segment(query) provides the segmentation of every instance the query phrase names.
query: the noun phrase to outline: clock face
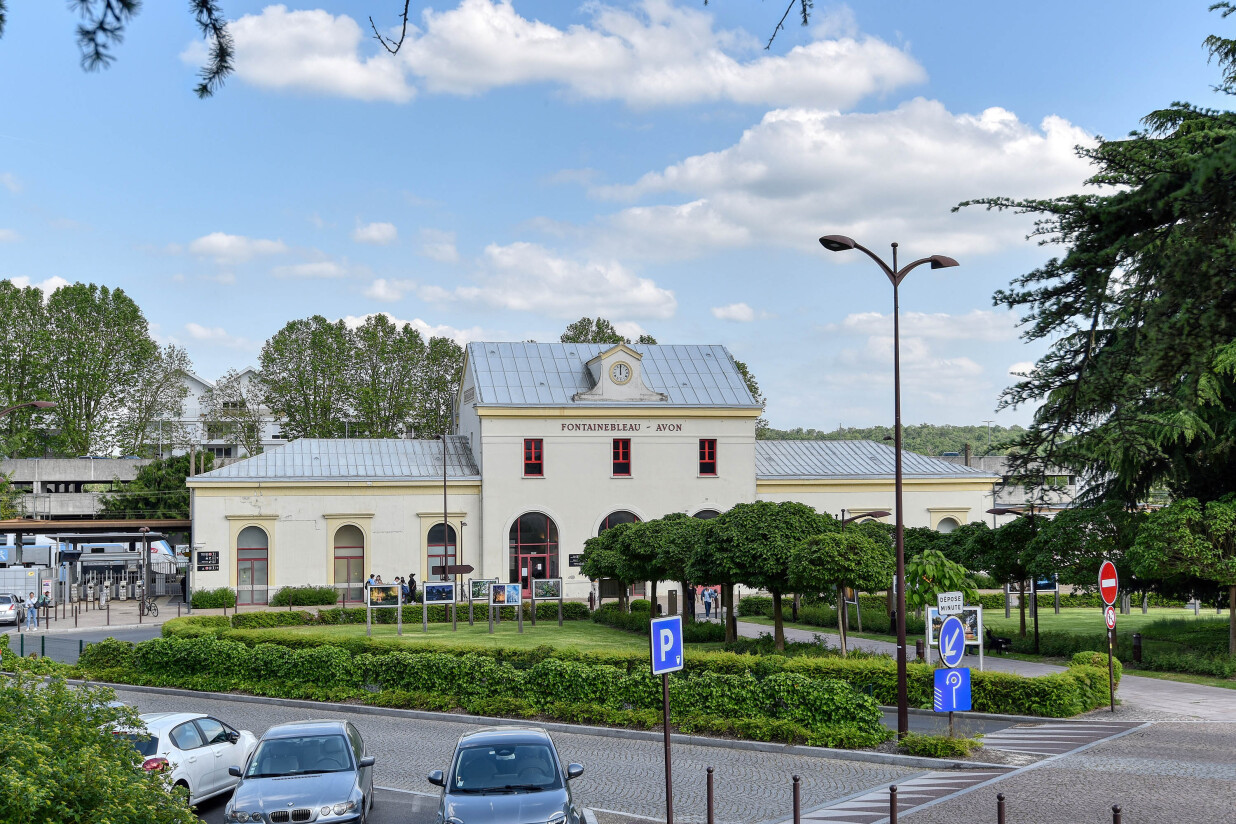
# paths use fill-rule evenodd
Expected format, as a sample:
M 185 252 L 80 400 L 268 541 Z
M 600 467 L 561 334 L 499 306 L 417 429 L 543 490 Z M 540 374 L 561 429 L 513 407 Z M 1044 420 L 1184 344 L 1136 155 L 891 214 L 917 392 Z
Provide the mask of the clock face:
M 624 362 L 617 362 L 611 367 L 610 374 L 613 381 L 617 384 L 624 384 L 630 380 L 632 374 L 630 366 Z

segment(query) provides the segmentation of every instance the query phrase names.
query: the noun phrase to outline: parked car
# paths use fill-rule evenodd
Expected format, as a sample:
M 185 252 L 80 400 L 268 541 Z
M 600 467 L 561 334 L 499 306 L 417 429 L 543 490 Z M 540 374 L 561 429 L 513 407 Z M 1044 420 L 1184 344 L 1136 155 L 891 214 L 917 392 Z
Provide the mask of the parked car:
M 170 771 L 171 783 L 187 787 L 192 805 L 230 790 L 239 781 L 229 770 L 244 767 L 257 745 L 257 737 L 249 731 L 235 729 L 214 717 L 199 713 L 149 713 L 140 715 L 143 726 L 141 730 L 118 730 L 115 734 L 128 736 L 144 759 L 141 767 L 149 771 Z
M 442 788 L 437 821 L 452 824 L 508 824 L 512 822 L 545 822 L 549 824 L 583 824 L 583 807 L 573 797 L 569 782 L 583 773 L 584 767 L 576 762 L 563 767 L 555 746 L 547 732 L 536 728 L 513 726 L 496 726 L 466 734 L 459 739 L 448 775 L 437 769 L 428 775 L 429 782 Z
M 328 822 L 334 824 L 365 821 L 373 803 L 373 777 L 375 758 L 366 753 L 364 741 L 354 725 L 349 721 L 317 720 L 290 723 L 272 727 L 261 738 L 246 768 L 231 771 L 241 779 L 225 809 L 225 821 L 282 824 L 286 822 Z
M 0 593 L 0 623 L 10 623 L 15 625 L 24 620 L 24 611 L 23 602 L 17 595 Z

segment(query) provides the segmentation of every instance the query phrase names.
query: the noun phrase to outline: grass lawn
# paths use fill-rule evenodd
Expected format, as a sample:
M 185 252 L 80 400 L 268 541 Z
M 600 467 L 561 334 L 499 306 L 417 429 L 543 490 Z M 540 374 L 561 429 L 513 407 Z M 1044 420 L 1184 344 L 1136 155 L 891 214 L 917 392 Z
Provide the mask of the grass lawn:
M 1058 616 L 1052 608 L 1042 608 L 1039 617 L 1040 632 L 1065 632 L 1088 635 L 1103 635 L 1106 631 L 1102 610 L 1097 608 L 1063 608 Z M 1138 606 L 1128 615 L 1122 615 L 1117 611 L 1117 631 L 1121 633 L 1137 631 L 1152 622 L 1165 619 L 1213 619 L 1215 615 L 1204 610 L 1195 618 L 1192 609 L 1176 608 L 1151 608 L 1147 614 L 1143 614 Z M 1018 610 L 1012 609 L 1010 619 L 1005 619 L 1002 610 L 984 610 L 983 619 L 984 626 L 999 635 L 1010 636 L 1017 633 L 1020 625 Z M 1033 631 L 1033 614 L 1027 609 L 1026 624 L 1028 637 Z
M 617 629 L 586 620 L 566 621 L 560 629 L 555 620 L 539 622 L 534 628 L 528 620 L 524 622 L 522 634 L 518 632 L 517 621 L 504 621 L 494 626 L 494 633 L 490 635 L 487 621 L 477 620 L 474 626 L 469 627 L 465 617 L 458 625 L 458 631 L 453 631 L 450 624 L 428 624 L 428 633 L 422 632 L 420 623 L 404 624 L 402 637 L 396 635 L 396 625 L 372 625 L 372 638 L 399 639 L 410 645 L 437 644 L 486 648 L 531 648 L 543 645 L 574 648 L 581 651 L 617 650 L 630 651 L 648 651 L 650 641 L 642 635 Z M 305 634 L 324 640 L 365 637 L 365 625 L 348 624 L 335 626 L 283 627 L 271 630 L 280 634 Z M 720 649 L 722 644 L 688 644 L 689 649 L 702 651 Z M 251 630 L 259 634 L 265 630 Z

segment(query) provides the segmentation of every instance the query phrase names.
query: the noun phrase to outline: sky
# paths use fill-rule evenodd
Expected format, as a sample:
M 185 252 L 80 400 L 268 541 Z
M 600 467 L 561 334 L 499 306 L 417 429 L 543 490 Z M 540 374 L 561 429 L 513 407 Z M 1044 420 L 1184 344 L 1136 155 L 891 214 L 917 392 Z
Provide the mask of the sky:
M 948 1 L 835 4 L 817 0 L 810 26 L 788 23 L 765 50 L 784 5 L 779 0 L 443 1 L 440 7 L 414 2 L 407 41 L 393 57 L 372 38 L 368 17 L 392 34 L 403 4 L 394 0 L 276 4 L 221 0 L 235 39 L 237 72 L 213 98 L 199 101 L 192 92 L 206 49 L 184 3 L 146 2 L 104 72 L 82 72 L 67 2 L 11 2 L 0 50 L 0 276 L 46 289 L 77 280 L 120 287 L 140 304 L 158 341 L 184 346 L 204 378 L 256 363 L 262 343 L 290 320 L 317 314 L 354 323 L 375 312 L 455 340 L 554 340 L 581 315 L 608 317 L 632 337 L 646 330 L 663 343 L 720 343 L 749 365 L 768 400 L 766 417 L 774 428 L 868 426 L 892 420 L 892 294 L 887 278 L 859 252 L 828 253 L 816 239 L 846 233 L 883 256 L 898 241 L 902 263 L 935 253 L 957 258 L 959 268 L 914 271 L 901 286 L 903 422 L 1026 424 L 1033 408 L 997 410 L 1001 391 L 1045 353 L 1046 343 L 1021 341 L 1016 315 L 992 304 L 992 294 L 1054 253 L 1028 237 L 1030 217 L 951 207 L 986 196 L 1053 197 L 1081 191 L 1090 169 L 1074 148 L 1128 135 L 1146 113 L 1178 101 L 1226 107 L 1201 41 L 1232 29 L 1202 0 L 1005 3 Z

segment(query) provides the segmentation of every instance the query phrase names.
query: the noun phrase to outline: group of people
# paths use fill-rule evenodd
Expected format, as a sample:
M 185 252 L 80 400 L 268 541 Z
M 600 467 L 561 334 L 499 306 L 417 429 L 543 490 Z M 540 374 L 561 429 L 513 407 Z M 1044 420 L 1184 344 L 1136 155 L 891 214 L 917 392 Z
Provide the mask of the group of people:
M 716 587 L 698 587 L 688 583 L 687 592 L 686 607 L 687 611 L 693 618 L 696 614 L 696 605 L 697 599 L 703 604 L 705 619 L 710 619 L 713 606 L 719 596 Z
M 383 581 L 381 575 L 371 573 L 365 584 L 366 588 L 373 586 L 382 586 L 395 585 L 400 586 L 402 594 L 402 601 L 405 603 L 412 603 L 415 597 L 417 590 L 417 585 L 415 574 L 409 574 L 406 578 L 400 577 L 396 577 L 390 585 Z

